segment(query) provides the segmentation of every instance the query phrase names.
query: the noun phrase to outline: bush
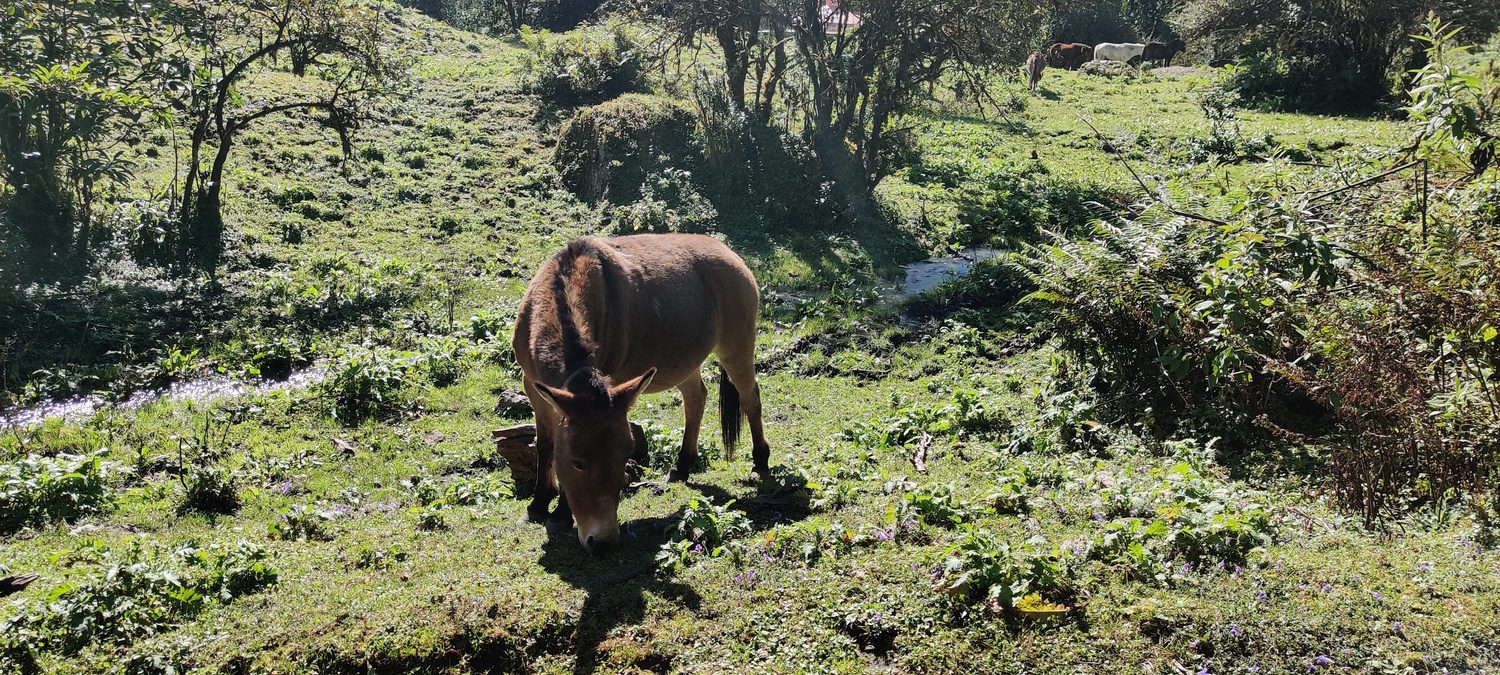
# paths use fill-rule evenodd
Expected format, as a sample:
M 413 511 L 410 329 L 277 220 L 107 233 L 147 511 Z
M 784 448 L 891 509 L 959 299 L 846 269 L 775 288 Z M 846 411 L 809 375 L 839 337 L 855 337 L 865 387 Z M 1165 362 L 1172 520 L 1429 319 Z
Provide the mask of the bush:
M 707 232 L 715 223 L 719 215 L 713 205 L 700 193 L 692 182 L 691 172 L 669 168 L 649 175 L 641 188 L 641 197 L 637 202 L 615 209 L 616 229 L 626 233 L 645 232 Z
M 367 419 L 391 414 L 404 408 L 409 403 L 409 391 L 414 364 L 410 354 L 386 349 L 357 346 L 341 351 L 329 369 L 329 375 L 319 386 L 319 392 L 331 399 L 335 416 L 342 422 L 354 423 Z
M 1242 53 L 1236 66 L 1232 66 L 1225 85 L 1248 104 L 1261 110 L 1339 113 L 1366 111 L 1387 94 L 1386 88 L 1370 89 L 1369 76 L 1356 61 L 1338 65 L 1324 55 L 1299 56 L 1286 54 L 1274 48 Z
M 232 472 L 222 467 L 216 466 L 198 467 L 184 468 L 182 478 L 183 493 L 178 508 L 179 512 L 195 511 L 214 514 L 231 514 L 238 510 L 240 506 L 238 487 Z
M 277 582 L 277 573 L 267 562 L 267 552 L 257 544 L 242 540 L 230 545 L 186 546 L 168 557 L 148 551 L 135 542 L 121 553 L 96 542 L 87 543 L 65 555 L 78 559 L 98 561 L 100 567 L 75 582 L 64 583 L 49 593 L 47 602 L 22 601 L 13 615 L 0 625 L 0 663 L 34 664 L 35 653 L 45 651 L 72 654 L 95 642 L 126 644 L 173 627 L 210 604 L 231 602 L 235 598 L 256 592 Z
M 1095 216 L 1090 203 L 1112 203 L 1120 201 L 1115 192 L 1101 185 L 1054 176 L 1039 162 L 1019 164 L 995 163 L 978 156 L 946 155 L 927 157 L 896 174 L 912 184 L 923 188 L 923 205 L 952 204 L 952 218 L 932 215 L 939 209 L 925 210 L 921 218 L 927 222 L 909 225 L 924 246 L 932 250 L 992 245 L 1008 246 L 1020 241 L 1034 240 L 1042 230 L 1068 231 L 1082 226 Z
M 337 517 L 334 512 L 322 509 L 312 504 L 306 504 L 299 508 L 282 509 L 275 520 L 268 523 L 267 533 L 271 538 L 284 541 L 327 541 L 334 538 L 329 526 Z
M 747 536 L 752 532 L 752 524 L 742 512 L 731 508 L 734 504 L 733 500 L 721 506 L 713 504 L 711 499 L 694 497 L 683 510 L 678 525 L 671 531 L 671 539 L 662 546 L 657 558 L 667 571 L 688 565 L 698 558 L 714 558 L 728 555 L 737 559 L 741 556 L 743 547 L 737 540 Z
M 978 605 L 995 612 L 1013 610 L 1027 595 L 1034 594 L 1051 603 L 1067 603 L 1076 592 L 1069 579 L 1069 575 L 1059 552 L 1044 553 L 1037 550 L 1038 540 L 1016 547 L 981 528 L 967 526 L 959 541 L 948 549 L 941 569 L 934 579 L 934 589 L 941 592 L 960 605 Z
M 112 499 L 105 479 L 117 466 L 102 459 L 106 452 L 75 454 L 61 454 L 51 457 L 30 454 L 16 461 L 0 463 L 0 533 L 7 533 L 28 525 L 36 525 L 56 520 L 71 521 L 81 517 L 103 511 Z
M 1500 262 L 1500 237 L 1494 217 L 1500 190 L 1484 181 L 1437 192 L 1423 217 L 1421 195 L 1387 194 L 1369 199 L 1323 199 L 1347 192 L 1348 175 L 1333 172 L 1311 178 L 1330 192 L 1251 186 L 1248 197 L 1223 205 L 1228 221 L 1181 217 L 1151 206 L 1139 218 L 1097 223 L 1092 237 L 1061 238 L 1052 246 L 1029 248 L 1019 263 L 1039 289 L 1028 298 L 1051 306 L 1054 331 L 1064 346 L 1094 368 L 1095 384 L 1168 435 L 1186 428 L 1232 439 L 1231 453 L 1312 437 L 1332 445 L 1331 488 L 1344 506 L 1360 513 L 1369 526 L 1413 507 L 1448 499 L 1450 490 L 1483 491 L 1494 483 L 1500 448 L 1500 381 L 1492 364 L 1500 363 L 1500 296 L 1489 277 Z M 1439 159 L 1460 146 L 1430 142 L 1422 147 Z
M 524 89 L 551 104 L 570 105 L 598 103 L 641 88 L 643 77 L 634 31 L 622 23 L 612 21 L 606 24 L 586 27 L 559 34 L 544 30 L 521 29 L 521 38 L 532 53 L 526 64 L 522 79 Z
M 576 195 L 587 201 L 606 200 L 615 204 L 631 204 L 642 196 L 652 174 L 673 170 L 672 164 L 684 161 L 689 168 L 697 162 L 693 145 L 694 117 L 690 110 L 678 102 L 659 97 L 631 94 L 603 104 L 580 110 L 562 126 L 554 160 L 564 184 Z

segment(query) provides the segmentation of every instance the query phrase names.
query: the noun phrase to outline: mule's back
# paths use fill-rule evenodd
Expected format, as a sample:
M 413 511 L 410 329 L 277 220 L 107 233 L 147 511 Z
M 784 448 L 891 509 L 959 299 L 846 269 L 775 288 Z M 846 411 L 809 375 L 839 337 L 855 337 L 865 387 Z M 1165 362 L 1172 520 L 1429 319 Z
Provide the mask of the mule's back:
M 730 336 L 754 330 L 759 293 L 753 275 L 736 254 L 716 239 L 700 235 L 673 234 L 579 239 L 543 265 L 524 296 L 518 323 L 515 348 L 522 365 L 535 380 L 556 386 L 582 363 L 570 363 L 560 346 L 565 329 L 557 323 L 570 318 L 591 350 L 590 364 L 611 377 L 630 376 L 653 366 L 661 371 L 649 392 L 669 388 L 700 367 L 705 358 Z M 567 308 L 560 308 L 554 281 L 562 273 Z

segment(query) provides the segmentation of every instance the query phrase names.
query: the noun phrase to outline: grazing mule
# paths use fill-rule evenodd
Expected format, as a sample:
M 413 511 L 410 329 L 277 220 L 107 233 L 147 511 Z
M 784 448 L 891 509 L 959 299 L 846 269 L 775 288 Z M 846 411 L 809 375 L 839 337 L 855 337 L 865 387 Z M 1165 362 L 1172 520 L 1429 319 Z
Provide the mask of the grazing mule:
M 1110 60 L 1132 65 L 1141 58 L 1146 45 L 1139 43 L 1101 43 L 1094 46 L 1093 61 Z
M 1185 51 L 1185 43 L 1179 39 L 1169 43 L 1153 42 L 1146 44 L 1142 53 L 1143 61 L 1150 62 L 1154 65 L 1170 66 L 1172 60 L 1176 55 Z
M 1028 89 L 1034 91 L 1038 84 L 1045 68 L 1045 58 L 1041 52 L 1032 52 L 1027 59 L 1025 65 Z
M 1081 43 L 1055 43 L 1049 50 L 1050 61 L 1053 66 L 1071 70 L 1075 70 L 1093 57 L 1093 46 Z
M 668 480 L 683 481 L 698 460 L 697 442 L 708 395 L 700 369 L 711 352 L 720 360 L 720 409 L 724 447 L 732 453 L 744 415 L 749 417 L 754 471 L 768 475 L 769 446 L 764 435 L 754 359 L 759 293 L 753 274 L 736 254 L 716 239 L 699 235 L 672 234 L 578 239 L 542 264 L 522 299 L 512 343 L 536 417 L 538 477 L 526 519 L 546 523 L 549 531 L 565 531 L 576 518 L 578 539 L 589 552 L 596 552 L 619 537 L 618 504 L 626 482 L 626 462 L 637 449 L 626 414 L 640 395 L 676 387 L 681 391 L 686 421 L 682 447 Z M 559 501 L 549 517 L 548 507 L 555 496 Z

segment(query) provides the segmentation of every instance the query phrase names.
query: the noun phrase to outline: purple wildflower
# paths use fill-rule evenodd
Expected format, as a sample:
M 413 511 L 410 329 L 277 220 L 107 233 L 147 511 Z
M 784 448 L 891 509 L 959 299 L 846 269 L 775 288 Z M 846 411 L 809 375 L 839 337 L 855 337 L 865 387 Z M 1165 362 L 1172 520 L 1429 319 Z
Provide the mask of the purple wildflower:
M 879 614 L 874 614 L 871 618 L 871 623 L 880 623 L 882 620 L 882 616 Z
M 692 550 L 695 553 L 702 554 L 705 550 L 704 546 L 700 543 L 695 544 Z
M 1267 598 L 1267 594 L 1265 590 L 1261 590 L 1257 593 L 1256 598 L 1258 600 L 1264 600 Z
M 1403 625 L 1399 622 L 1395 622 L 1393 625 L 1393 631 L 1397 633 L 1403 632 Z
M 1422 572 L 1427 572 L 1431 571 L 1431 565 L 1425 562 L 1423 562 L 1418 564 L 1417 569 Z
M 1242 635 L 1242 630 L 1236 625 L 1230 625 L 1229 631 L 1232 636 L 1238 637 Z
M 1372 592 L 1371 594 L 1374 600 L 1378 602 L 1383 600 L 1383 596 L 1378 592 Z
M 1322 588 L 1322 592 L 1326 593 L 1331 592 L 1332 588 L 1331 583 L 1325 583 Z

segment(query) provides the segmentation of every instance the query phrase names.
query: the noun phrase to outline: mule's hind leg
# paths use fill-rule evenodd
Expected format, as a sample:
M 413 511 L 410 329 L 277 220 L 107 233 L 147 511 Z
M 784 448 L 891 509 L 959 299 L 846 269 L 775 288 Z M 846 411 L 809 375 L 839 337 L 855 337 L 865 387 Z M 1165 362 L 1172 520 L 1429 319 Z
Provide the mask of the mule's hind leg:
M 685 418 L 685 424 L 683 440 L 675 468 L 670 472 L 668 478 L 669 482 L 685 481 L 699 460 L 698 442 L 702 419 L 705 411 L 708 393 L 700 373 L 696 372 L 677 386 L 682 393 Z
M 768 467 L 770 450 L 763 426 L 761 397 L 753 361 L 753 343 L 741 353 L 721 354 L 721 364 L 733 387 L 739 392 L 740 408 L 748 419 L 752 437 L 752 452 L 753 472 L 762 477 L 768 476 L 770 472 Z

